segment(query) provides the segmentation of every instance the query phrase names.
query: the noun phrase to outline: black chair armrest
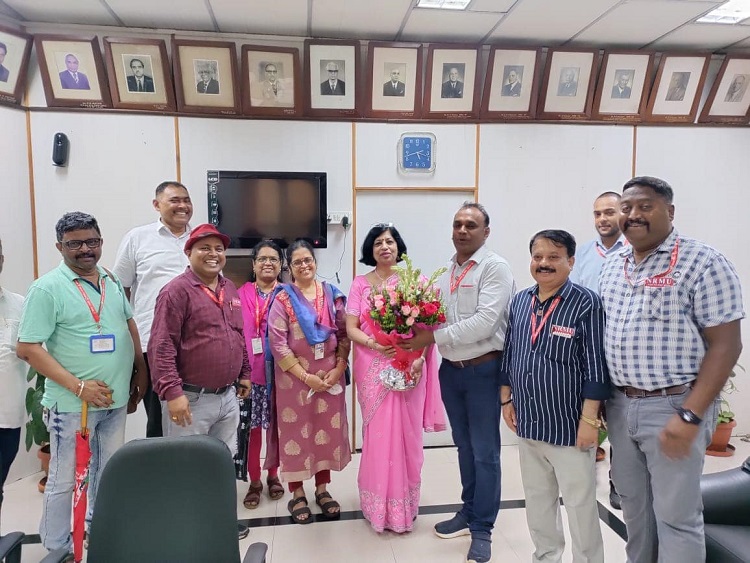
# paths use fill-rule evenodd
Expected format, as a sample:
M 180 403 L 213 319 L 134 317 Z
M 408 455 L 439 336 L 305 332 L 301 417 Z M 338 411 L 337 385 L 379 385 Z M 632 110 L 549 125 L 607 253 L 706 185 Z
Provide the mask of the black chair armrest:
M 22 532 L 12 532 L 0 537 L 0 560 L 5 561 L 8 563 L 20 563 L 21 559 L 21 548 L 25 534 Z
M 268 547 L 267 543 L 257 542 L 250 545 L 243 559 L 243 563 L 266 563 L 266 555 Z
M 720 524 L 742 526 L 750 526 L 750 473 L 743 468 L 749 463 L 746 461 L 744 465 L 735 469 L 704 475 L 701 479 L 701 489 L 704 506 L 704 521 L 709 524 Z
M 66 559 L 70 552 L 65 548 L 61 548 L 51 552 L 40 561 L 40 563 L 63 563 Z

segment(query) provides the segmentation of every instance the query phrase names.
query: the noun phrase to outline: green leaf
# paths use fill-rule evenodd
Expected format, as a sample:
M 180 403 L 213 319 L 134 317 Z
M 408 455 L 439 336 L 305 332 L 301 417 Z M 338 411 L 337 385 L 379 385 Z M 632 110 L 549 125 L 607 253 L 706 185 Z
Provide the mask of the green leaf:
M 31 421 L 26 422 L 25 446 L 27 453 L 31 448 L 33 444 L 33 436 L 31 426 Z

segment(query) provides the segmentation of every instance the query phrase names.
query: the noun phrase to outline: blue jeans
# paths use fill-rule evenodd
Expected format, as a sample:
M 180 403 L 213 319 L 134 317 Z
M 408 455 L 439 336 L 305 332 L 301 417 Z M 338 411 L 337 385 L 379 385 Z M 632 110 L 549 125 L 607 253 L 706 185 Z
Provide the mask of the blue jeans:
M 495 359 L 473 367 L 457 368 L 445 361 L 440 365 L 439 375 L 442 397 L 452 429 L 452 436 L 458 450 L 458 457 L 462 486 L 462 508 L 458 513 L 468 522 L 471 533 L 478 532 L 491 533 L 499 510 L 500 502 L 500 432 L 499 428 L 501 411 L 499 398 L 500 382 L 500 359 Z
M 705 411 L 700 429 L 687 458 L 676 460 L 666 459 L 661 450 L 659 436 L 667 422 L 682 404 L 688 393 L 663 397 L 631 398 L 616 390 L 607 402 L 608 437 L 618 456 L 613 460 L 612 475 L 617 492 L 621 495 L 623 515 L 628 535 L 626 547 L 627 562 L 638 563 L 642 561 L 657 562 L 678 561 L 682 563 L 697 563 L 705 561 L 705 547 L 700 486 L 706 447 L 709 443 L 716 424 L 717 410 L 715 402 Z
M 51 455 L 49 473 L 44 495 L 40 532 L 43 545 L 47 550 L 54 550 L 65 547 L 72 551 L 71 527 L 73 494 L 75 478 L 75 453 L 76 431 L 80 429 L 82 415 L 78 412 L 70 413 L 59 413 L 54 407 L 46 412 L 47 424 L 50 434 L 50 449 Z M 88 411 L 89 444 L 92 454 L 89 471 L 88 505 L 86 519 L 86 530 L 90 524 L 101 472 L 113 453 L 123 445 L 126 417 L 126 406 L 116 409 Z

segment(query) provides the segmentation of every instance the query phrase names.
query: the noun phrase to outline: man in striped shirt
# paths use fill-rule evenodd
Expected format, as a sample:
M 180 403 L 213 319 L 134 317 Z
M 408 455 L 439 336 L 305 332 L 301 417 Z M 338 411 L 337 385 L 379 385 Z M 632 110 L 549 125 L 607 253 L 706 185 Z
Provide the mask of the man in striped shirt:
M 572 283 L 568 278 L 573 267 L 576 243 L 572 235 L 562 230 L 546 230 L 535 234 L 530 243 L 530 271 L 537 284 L 521 291 L 511 301 L 501 372 L 501 401 L 504 421 L 519 436 L 519 451 L 528 525 L 535 548 L 532 561 L 561 561 L 565 543 L 560 521 L 559 495 L 562 495 L 568 514 L 574 561 L 604 562 L 604 554 L 596 501 L 595 454 L 601 421 L 598 417 L 600 402 L 610 396 L 609 377 L 603 354 L 604 312 L 600 298 L 594 291 Z

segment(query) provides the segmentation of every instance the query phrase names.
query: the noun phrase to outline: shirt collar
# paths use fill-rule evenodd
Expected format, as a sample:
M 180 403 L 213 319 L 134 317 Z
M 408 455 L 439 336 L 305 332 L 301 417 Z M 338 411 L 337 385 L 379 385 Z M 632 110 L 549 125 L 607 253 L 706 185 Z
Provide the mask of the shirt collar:
M 673 227 L 672 230 L 665 240 L 656 248 L 652 254 L 662 252 L 671 252 L 679 236 L 677 229 Z M 623 247 L 619 254 L 624 257 L 633 257 L 633 250 L 632 245 L 628 244 Z
M 617 240 L 611 248 L 607 249 L 602 242 L 601 237 L 595 239 L 595 245 L 605 251 L 605 253 L 617 249 L 619 244 L 620 248 L 621 247 L 629 246 L 629 243 L 623 233 L 621 233 Z
M 472 261 L 478 264 L 486 257 L 489 251 L 484 243 L 464 264 Z M 457 265 L 457 253 L 453 253 L 455 254 L 451 258 L 451 262 Z
M 564 300 L 568 298 L 570 294 L 573 289 L 573 283 L 568 278 L 558 291 L 551 298 L 556 296 L 560 296 Z M 539 288 L 538 284 L 531 286 L 525 290 L 528 294 L 533 295 L 538 297 L 538 292 Z
M 83 277 L 74 272 L 63 260 L 60 264 L 59 268 L 63 275 L 71 281 L 74 281 L 78 279 L 83 279 Z M 97 264 L 97 270 L 100 277 L 110 277 L 107 273 L 102 267 Z
M 186 231 L 180 236 L 175 236 L 163 222 L 160 217 L 154 224 L 157 232 L 162 230 L 166 233 L 175 238 L 180 239 L 188 237 L 192 229 L 191 225 L 189 223 L 186 227 Z

